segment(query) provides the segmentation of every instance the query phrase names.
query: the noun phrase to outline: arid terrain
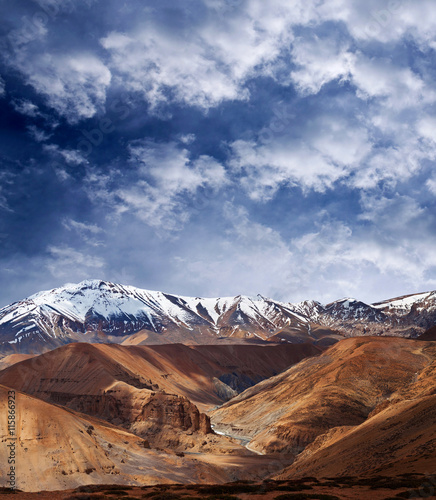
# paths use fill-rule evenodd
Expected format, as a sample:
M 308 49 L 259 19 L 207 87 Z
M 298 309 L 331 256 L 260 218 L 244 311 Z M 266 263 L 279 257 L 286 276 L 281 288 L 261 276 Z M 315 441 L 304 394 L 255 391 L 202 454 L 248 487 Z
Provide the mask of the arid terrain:
M 307 485 L 318 495 L 343 480 L 353 492 L 362 491 L 378 476 L 395 477 L 398 485 L 412 479 L 412 486 L 436 468 L 435 346 L 432 342 L 376 337 L 346 339 L 322 352 L 310 344 L 270 346 L 134 346 L 71 344 L 39 356 L 19 361 L 0 372 L 2 412 L 6 413 L 7 392 L 12 387 L 16 395 L 17 421 L 17 444 L 19 489 L 30 491 L 71 489 L 88 484 L 125 484 L 142 486 L 167 483 L 208 484 L 241 481 L 278 480 L 282 491 L 290 491 L 306 477 L 318 478 L 321 483 Z M 8 440 L 6 427 L 2 427 L 2 443 Z M 343 486 L 337 498 L 360 498 L 355 496 L 344 496 Z M 1 461 L 6 464 L 6 449 L 3 445 Z M 275 498 L 269 490 L 261 492 L 268 498 Z M 255 384 L 255 378 L 265 379 Z
M 196 498 L 231 500 L 253 496 L 270 499 L 309 498 L 409 498 L 410 491 L 421 492 L 433 488 L 432 475 L 436 468 L 436 349 L 433 326 L 416 339 L 396 336 L 361 336 L 360 326 L 369 313 L 375 323 L 391 310 L 411 316 L 396 327 L 401 328 L 424 307 L 428 319 L 430 293 L 376 304 L 373 308 L 346 300 L 327 306 L 336 323 L 356 318 L 358 334 L 349 338 L 331 332 L 334 325 L 307 323 L 305 336 L 290 324 L 271 330 L 268 338 L 249 339 L 258 311 L 248 320 L 241 314 L 248 301 L 218 302 L 222 330 L 230 317 L 249 322 L 242 336 L 234 329 L 234 339 L 216 338 L 212 344 L 194 343 L 144 344 L 146 337 L 165 333 L 137 331 L 120 342 L 105 343 L 102 331 L 98 343 L 70 341 L 40 354 L 20 353 L 4 354 L 0 362 L 0 412 L 5 415 L 0 424 L 0 485 L 7 494 L 10 453 L 13 448 L 17 494 L 25 498 L 34 493 L 40 498 L 81 499 L 114 497 L 177 500 Z M 173 319 L 192 303 L 175 300 Z M 268 314 L 283 317 L 283 310 L 269 304 Z M 100 291 L 94 287 L 90 288 L 97 305 Z M 130 292 L 117 300 L 137 300 Z M 197 305 L 197 314 L 214 316 Z M 21 315 L 9 320 L 19 325 Z M 162 304 L 173 299 L 159 296 Z
M 263 453 L 288 453 L 296 455 L 295 462 L 279 474 L 278 478 L 313 476 L 318 477 L 416 472 L 425 473 L 436 469 L 436 347 L 434 343 L 392 338 L 355 338 L 341 341 L 319 356 L 305 360 L 290 369 L 251 388 L 212 412 L 212 419 L 218 429 L 228 434 L 249 440 L 250 448 Z
M 36 357 L 19 361 L 0 372 L 2 388 L 2 402 L 6 411 L 7 391 L 13 389 L 16 394 L 18 450 L 23 451 L 20 455 L 20 465 L 26 473 L 17 470 L 21 488 L 26 490 L 53 489 L 73 487 L 83 484 L 107 482 L 107 474 L 116 483 L 151 484 L 159 482 L 219 482 L 237 479 L 258 479 L 264 477 L 265 464 L 271 460 L 249 451 L 236 440 L 214 433 L 206 411 L 223 403 L 246 388 L 296 363 L 306 357 L 320 354 L 320 349 L 310 344 L 255 346 L 251 345 L 195 346 L 172 345 L 162 346 L 135 346 L 70 344 Z M 6 418 L 1 427 L 2 442 L 7 443 Z M 43 479 L 35 484 L 35 474 Z
M 137 487 L 125 485 L 90 485 L 62 491 L 44 491 L 37 493 L 16 492 L 14 496 L 17 500 L 33 500 L 37 498 L 41 500 L 98 500 L 104 498 L 115 500 L 121 498 L 132 500 L 147 498 L 153 500 L 243 500 L 251 498 L 266 500 L 302 500 L 306 499 L 321 500 L 390 500 L 402 498 L 435 498 L 436 480 L 435 476 L 406 474 L 395 477 L 380 476 L 369 478 L 348 477 L 329 479 L 304 478 L 300 480 L 287 480 L 281 481 L 267 480 L 262 482 L 246 481 L 236 481 L 231 483 L 215 484 L 161 485 Z M 0 495 L 11 493 L 0 488 Z

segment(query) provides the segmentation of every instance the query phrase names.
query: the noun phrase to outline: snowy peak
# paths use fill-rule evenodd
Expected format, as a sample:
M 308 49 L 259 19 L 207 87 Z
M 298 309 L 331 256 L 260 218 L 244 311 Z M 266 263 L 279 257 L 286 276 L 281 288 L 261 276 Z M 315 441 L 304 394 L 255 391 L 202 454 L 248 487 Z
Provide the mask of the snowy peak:
M 294 304 L 287 304 L 290 310 L 300 315 L 300 316 L 309 318 L 313 322 L 317 323 L 320 318 L 325 312 L 325 307 L 320 303 L 316 301 L 312 300 L 308 300 Z
M 72 341 L 168 343 L 174 342 L 191 343 L 210 343 L 221 337 L 269 339 L 279 333 L 281 338 L 296 338 L 300 341 L 311 339 L 314 328 L 329 329 L 344 335 L 386 335 L 417 336 L 436 323 L 436 291 L 400 297 L 370 305 L 353 298 L 343 298 L 326 305 L 310 300 L 294 304 L 276 301 L 262 296 L 251 297 L 240 295 L 234 297 L 208 298 L 179 296 L 157 291 L 150 291 L 100 280 L 86 280 L 76 284 L 70 283 L 58 288 L 38 293 L 0 310 L 0 346 L 26 347 L 27 351 L 41 343 L 51 348 Z
M 382 314 L 375 308 L 365 303 L 353 298 L 344 298 L 326 305 L 325 310 L 332 318 L 340 320 L 348 320 L 352 318 L 355 320 L 361 320 L 382 321 Z
M 403 316 L 409 314 L 414 311 L 417 312 L 428 311 L 428 312 L 436 310 L 436 291 L 428 292 L 403 296 L 373 304 L 373 307 L 383 311 L 387 314 L 392 314 L 392 313 Z
M 0 342 L 12 344 L 35 341 L 35 334 L 38 339 L 63 342 L 71 337 L 81 340 L 95 340 L 95 334 L 102 341 L 118 338 L 121 342 L 128 336 L 144 330 L 162 336 L 168 335 L 166 342 L 172 342 L 169 332 L 177 332 L 177 341 L 196 341 L 197 336 L 229 337 L 234 336 L 267 338 L 284 326 L 302 327 L 306 331 L 308 319 L 295 314 L 279 303 L 260 297 L 253 298 L 242 296 L 218 298 L 196 298 L 179 296 L 96 280 L 87 280 L 77 284 L 67 284 L 59 288 L 37 293 L 27 299 L 0 310 Z

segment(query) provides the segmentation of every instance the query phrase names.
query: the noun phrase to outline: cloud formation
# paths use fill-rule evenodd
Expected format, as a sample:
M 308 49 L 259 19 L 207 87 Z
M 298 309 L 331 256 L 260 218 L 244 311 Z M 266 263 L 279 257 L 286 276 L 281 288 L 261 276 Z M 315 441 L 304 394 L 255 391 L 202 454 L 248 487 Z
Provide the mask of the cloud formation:
M 75 281 L 83 277 L 130 278 L 135 285 L 194 295 L 264 294 L 285 300 L 313 298 L 329 301 L 341 295 L 354 295 L 369 301 L 436 287 L 435 228 L 436 95 L 434 58 L 436 53 L 434 2 L 324 0 L 270 0 L 189 0 L 183 3 L 130 0 L 121 4 L 115 0 L 38 0 L 24 5 L 0 6 L 7 28 L 1 41 L 0 102 L 4 119 L 10 124 L 2 144 L 0 208 L 6 215 L 0 224 L 4 255 L 0 259 L 1 279 L 14 291 L 16 280 L 24 280 L 20 290 L 37 291 L 41 282 L 55 287 L 60 280 Z M 28 278 L 19 268 L 20 258 L 30 270 Z M 21 235 L 32 234 L 32 245 Z

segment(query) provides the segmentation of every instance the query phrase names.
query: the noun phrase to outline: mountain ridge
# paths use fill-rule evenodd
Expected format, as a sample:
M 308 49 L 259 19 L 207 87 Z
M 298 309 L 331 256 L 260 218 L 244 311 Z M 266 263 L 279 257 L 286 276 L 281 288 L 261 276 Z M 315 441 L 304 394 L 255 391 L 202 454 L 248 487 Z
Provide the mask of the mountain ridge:
M 212 298 L 190 297 L 142 289 L 127 285 L 116 284 L 102 280 L 86 280 L 76 284 L 67 284 L 55 289 L 39 292 L 23 300 L 4 307 L 0 311 L 0 353 L 7 354 L 15 352 L 30 353 L 41 352 L 73 341 L 146 344 L 181 342 L 191 344 L 216 342 L 220 339 L 232 342 L 248 340 L 262 342 L 270 340 L 291 342 L 318 341 L 313 333 L 318 326 L 331 331 L 322 334 L 333 341 L 341 336 L 390 335 L 415 338 L 436 324 L 436 292 L 432 291 L 402 296 L 371 304 L 350 298 L 343 298 L 325 305 L 311 299 L 294 304 L 278 301 L 259 295 L 255 298 L 246 296 Z

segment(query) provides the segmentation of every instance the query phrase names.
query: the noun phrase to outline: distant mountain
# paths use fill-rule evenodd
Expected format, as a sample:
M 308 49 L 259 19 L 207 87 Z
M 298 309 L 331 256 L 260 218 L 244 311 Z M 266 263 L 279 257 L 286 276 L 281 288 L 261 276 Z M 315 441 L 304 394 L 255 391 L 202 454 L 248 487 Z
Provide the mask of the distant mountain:
M 408 337 L 416 337 L 436 324 L 436 291 L 397 298 L 371 305 L 350 298 L 323 305 L 315 301 L 307 301 L 296 304 L 281 302 L 259 296 L 252 298 L 244 296 L 221 298 L 196 298 L 179 296 L 96 280 L 87 280 L 77 284 L 68 284 L 62 287 L 38 293 L 24 300 L 0 309 L 0 353 L 7 354 L 15 352 L 38 353 L 72 342 L 81 341 L 97 343 L 102 342 L 132 344 L 151 344 L 168 343 L 207 344 L 219 342 L 270 341 L 302 342 L 307 341 L 319 342 L 326 338 L 328 343 L 342 336 L 375 335 L 392 335 Z

